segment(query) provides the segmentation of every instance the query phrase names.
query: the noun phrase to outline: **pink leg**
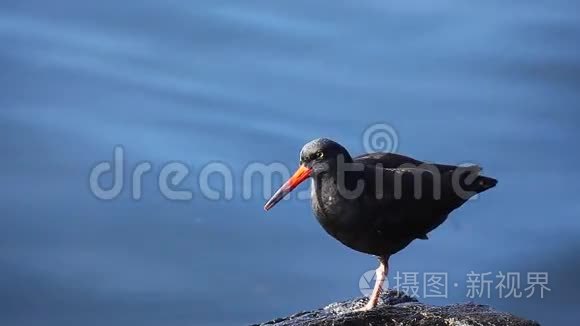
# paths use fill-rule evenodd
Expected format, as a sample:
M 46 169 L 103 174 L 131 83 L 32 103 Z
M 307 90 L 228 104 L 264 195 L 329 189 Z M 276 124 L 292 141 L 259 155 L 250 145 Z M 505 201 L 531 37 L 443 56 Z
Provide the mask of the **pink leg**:
M 367 304 L 362 308 L 355 310 L 358 311 L 367 311 L 377 306 L 380 295 L 382 291 L 382 286 L 386 277 L 388 273 L 388 257 L 379 257 L 379 266 L 376 270 L 376 280 L 374 288 L 372 293 Z

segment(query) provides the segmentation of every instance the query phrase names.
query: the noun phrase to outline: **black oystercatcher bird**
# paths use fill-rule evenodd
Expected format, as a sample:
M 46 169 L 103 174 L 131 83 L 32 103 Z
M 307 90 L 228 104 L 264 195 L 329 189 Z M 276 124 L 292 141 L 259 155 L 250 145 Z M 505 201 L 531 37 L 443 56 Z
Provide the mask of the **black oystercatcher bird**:
M 307 178 L 312 177 L 312 206 L 315 216 L 326 232 L 345 245 L 357 251 L 377 256 L 379 261 L 375 286 L 366 306 L 359 310 L 368 311 L 377 305 L 384 280 L 388 271 L 388 259 L 416 239 L 427 239 L 427 234 L 446 220 L 447 216 L 471 197 L 495 186 L 498 180 L 479 175 L 481 169 L 476 166 L 462 167 L 447 165 L 425 163 L 406 156 L 390 153 L 371 153 L 352 158 L 348 151 L 341 145 L 329 139 L 321 138 L 307 143 L 300 152 L 300 166 L 293 176 L 287 181 L 280 188 L 264 206 L 264 210 L 269 210 L 286 195 Z

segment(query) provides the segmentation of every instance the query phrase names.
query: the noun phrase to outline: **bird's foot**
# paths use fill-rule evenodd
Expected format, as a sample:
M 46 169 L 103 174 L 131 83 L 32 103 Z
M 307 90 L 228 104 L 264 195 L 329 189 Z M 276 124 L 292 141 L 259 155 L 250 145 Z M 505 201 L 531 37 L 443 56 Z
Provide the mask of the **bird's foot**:
M 372 302 L 373 301 L 369 301 L 366 305 L 360 308 L 354 310 L 354 312 L 366 312 L 372 310 L 375 306 L 376 308 L 377 304 Z
M 374 308 L 378 305 L 380 299 L 380 295 L 383 290 L 382 288 L 388 269 L 388 256 L 386 257 L 379 257 L 379 266 L 376 271 L 376 278 L 375 285 L 367 303 L 364 307 L 354 310 L 356 312 L 365 312 L 369 311 Z

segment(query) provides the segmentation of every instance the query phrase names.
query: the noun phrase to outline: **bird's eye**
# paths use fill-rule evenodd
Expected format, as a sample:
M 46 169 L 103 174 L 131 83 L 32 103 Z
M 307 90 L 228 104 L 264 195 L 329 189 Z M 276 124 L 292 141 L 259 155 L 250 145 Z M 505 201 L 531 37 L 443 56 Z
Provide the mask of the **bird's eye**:
M 318 151 L 316 154 L 316 158 L 318 159 L 322 159 L 324 156 L 323 152 L 322 151 Z

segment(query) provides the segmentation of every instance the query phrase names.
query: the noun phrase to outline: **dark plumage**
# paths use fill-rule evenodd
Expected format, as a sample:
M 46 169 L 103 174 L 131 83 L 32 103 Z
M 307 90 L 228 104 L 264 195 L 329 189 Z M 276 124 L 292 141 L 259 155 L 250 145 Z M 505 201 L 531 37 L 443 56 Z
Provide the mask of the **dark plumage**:
M 476 166 L 462 167 L 437 164 L 430 164 L 401 155 L 390 153 L 379 153 L 365 154 L 352 158 L 346 149 L 332 140 L 321 138 L 310 142 L 303 147 L 300 154 L 300 168 L 266 204 L 265 209 L 269 209 L 301 182 L 311 176 L 313 180 L 312 193 L 312 207 L 317 219 L 326 232 L 345 245 L 355 250 L 379 257 L 381 265 L 377 271 L 383 274 L 383 280 L 387 269 L 388 257 L 404 248 L 415 239 L 427 239 L 427 233 L 443 223 L 449 214 L 464 203 L 471 197 L 495 186 L 497 181 L 491 178 L 479 175 L 481 169 Z M 365 310 L 375 307 L 380 286 L 374 292 Z

